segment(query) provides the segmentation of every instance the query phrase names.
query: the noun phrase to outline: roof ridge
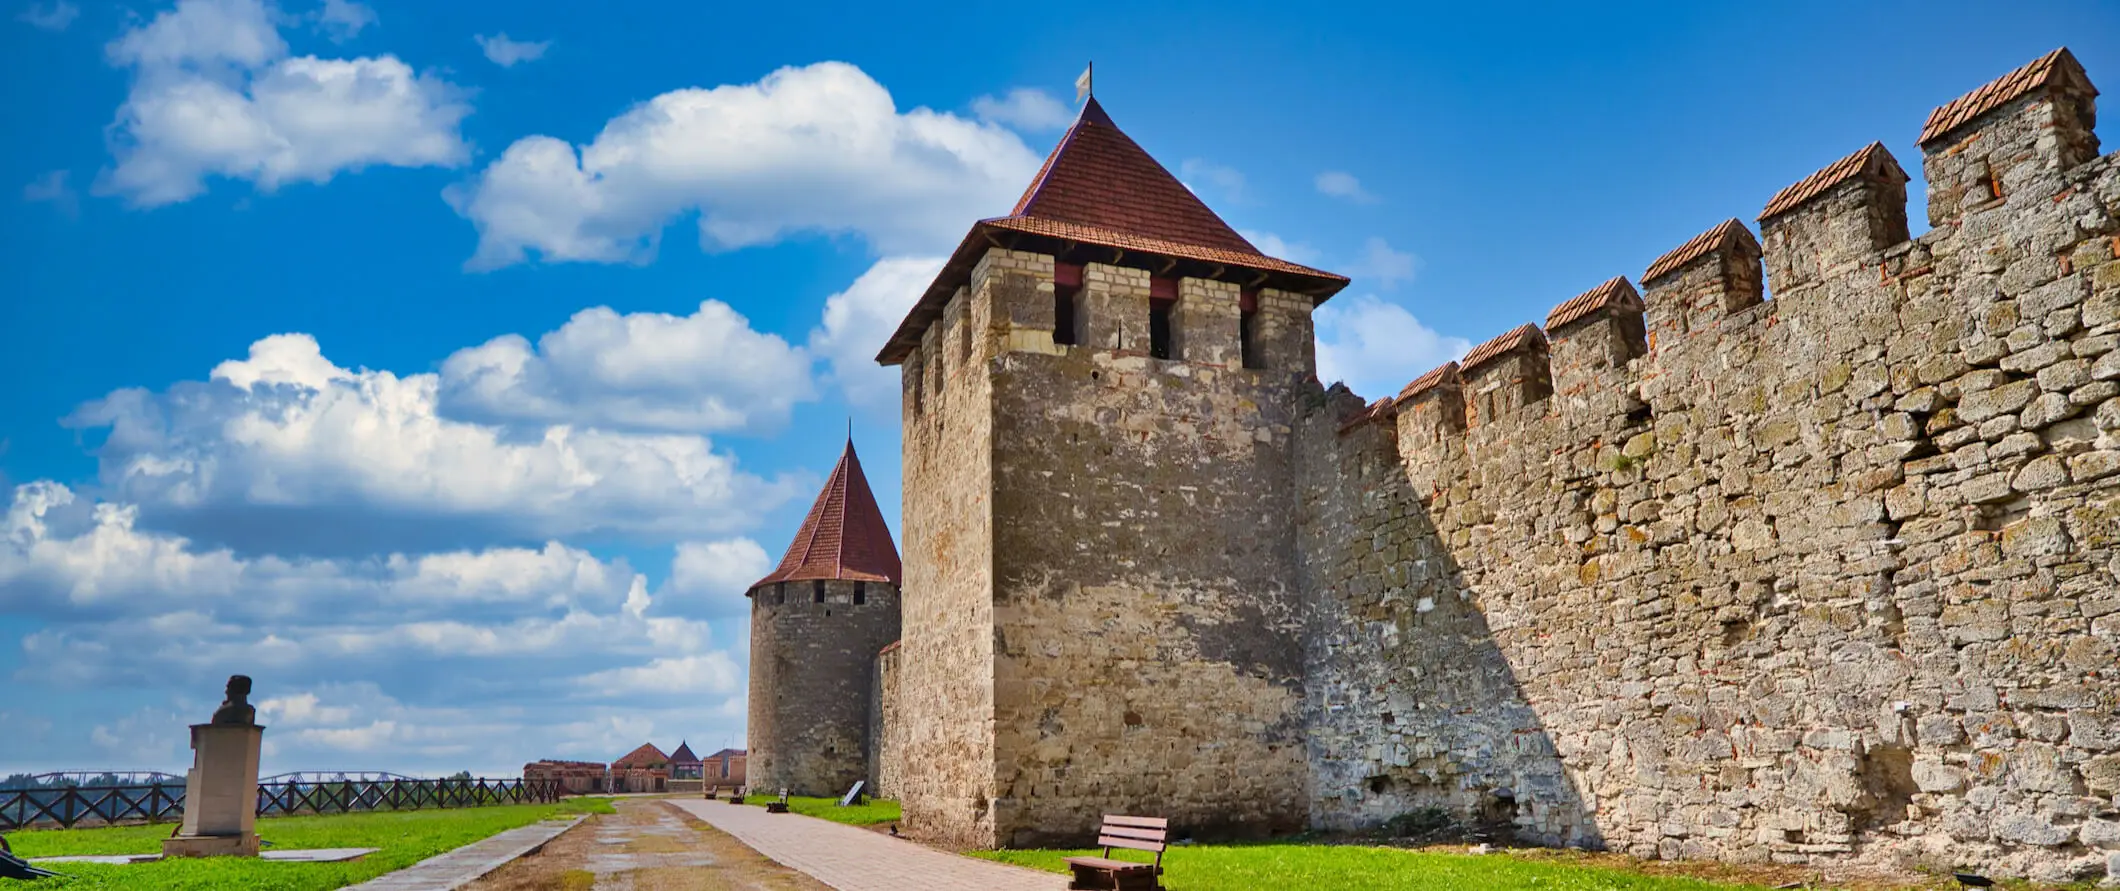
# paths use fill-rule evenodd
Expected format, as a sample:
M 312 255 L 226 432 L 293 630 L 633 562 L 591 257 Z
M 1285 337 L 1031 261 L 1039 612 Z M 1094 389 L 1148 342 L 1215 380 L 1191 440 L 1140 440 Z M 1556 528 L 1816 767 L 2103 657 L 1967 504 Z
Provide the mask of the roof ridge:
M 1916 144 L 1924 146 L 1947 135 L 1958 128 L 2051 82 L 2058 75 L 2071 75 L 2089 89 L 2090 95 L 2095 97 L 2097 92 L 2080 63 L 2066 46 L 2062 46 L 1934 109 L 1925 122 Z
M 1910 179 L 1881 141 L 1874 141 L 1855 152 L 1836 160 L 1774 194 L 1757 219 L 1763 221 L 1793 210 L 1837 185 L 1863 175 L 1874 164 L 1882 162 L 1904 183 Z

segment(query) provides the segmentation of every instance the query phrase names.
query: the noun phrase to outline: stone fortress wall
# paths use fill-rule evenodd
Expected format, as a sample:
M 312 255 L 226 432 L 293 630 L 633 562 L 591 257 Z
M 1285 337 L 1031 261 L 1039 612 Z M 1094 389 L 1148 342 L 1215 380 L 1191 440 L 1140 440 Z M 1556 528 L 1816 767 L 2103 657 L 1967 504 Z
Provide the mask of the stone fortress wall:
M 887 582 L 834 580 L 793 580 L 756 586 L 751 592 L 751 662 L 746 783 L 756 794 L 840 795 L 853 783 L 871 776 L 871 691 L 873 667 L 877 652 L 900 635 L 900 599 L 898 589 Z
M 1079 840 L 1101 812 L 1155 812 L 1200 835 L 1368 826 L 1427 808 L 1510 826 L 1523 838 L 1670 858 L 1935 864 L 2046 878 L 2120 877 L 2120 250 L 2120 156 L 2097 157 L 2089 80 L 2060 52 L 1939 111 L 1921 141 L 1932 231 L 1908 239 L 1902 170 L 1880 145 L 1857 152 L 1777 196 L 1762 216 L 1763 243 L 1731 219 L 1651 264 L 1642 286 L 1615 278 L 1373 404 L 1315 383 L 1309 297 L 1099 263 L 1064 268 L 1050 255 L 992 246 L 904 363 L 905 638 L 877 674 L 879 783 L 903 799 L 908 833 L 960 847 Z M 1175 293 L 1172 359 L 1146 355 L 1150 292 Z M 1055 337 L 1058 287 L 1080 288 L 1075 331 Z
M 1516 329 L 1371 406 L 1338 389 L 1303 428 L 1302 569 L 1312 608 L 1306 660 L 1315 822 L 1330 827 L 1365 825 L 1422 806 L 1512 823 L 1529 838 L 1667 857 L 1967 866 L 2046 879 L 2120 878 L 2120 221 L 2120 155 L 2097 157 L 2090 84 L 2064 51 L 2011 76 L 2036 86 L 2011 99 L 2009 78 L 1939 112 L 1922 139 L 1931 231 L 1908 240 L 1902 171 L 1880 145 L 1856 153 L 1777 196 L 1762 216 L 1764 247 L 1732 219 L 1652 264 L 1642 298 L 1621 278 L 1557 307 L 1546 325 Z

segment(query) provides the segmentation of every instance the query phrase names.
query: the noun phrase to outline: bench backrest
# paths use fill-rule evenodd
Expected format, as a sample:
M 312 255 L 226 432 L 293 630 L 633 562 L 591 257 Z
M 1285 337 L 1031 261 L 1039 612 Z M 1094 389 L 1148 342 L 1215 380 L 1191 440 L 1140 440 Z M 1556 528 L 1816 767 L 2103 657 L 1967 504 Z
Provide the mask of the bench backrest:
M 1112 847 L 1156 852 L 1160 863 L 1160 855 L 1167 848 L 1168 820 L 1164 818 L 1111 815 L 1105 815 L 1100 829 L 1098 844 L 1104 847 L 1107 858 Z

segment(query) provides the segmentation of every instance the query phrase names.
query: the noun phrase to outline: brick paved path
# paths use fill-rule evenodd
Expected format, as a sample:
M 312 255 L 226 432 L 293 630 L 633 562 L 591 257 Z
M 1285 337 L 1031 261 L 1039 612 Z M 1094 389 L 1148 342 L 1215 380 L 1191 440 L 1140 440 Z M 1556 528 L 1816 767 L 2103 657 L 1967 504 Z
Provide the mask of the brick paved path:
M 729 834 L 774 861 L 807 874 L 840 891 L 1061 891 L 1068 882 L 1064 876 L 947 853 L 873 831 L 795 814 L 768 814 L 763 808 L 701 799 L 677 799 L 670 802 Z
M 565 822 L 550 820 L 509 830 L 351 887 L 348 891 L 452 891 L 477 879 L 547 843 L 586 818 L 577 817 Z

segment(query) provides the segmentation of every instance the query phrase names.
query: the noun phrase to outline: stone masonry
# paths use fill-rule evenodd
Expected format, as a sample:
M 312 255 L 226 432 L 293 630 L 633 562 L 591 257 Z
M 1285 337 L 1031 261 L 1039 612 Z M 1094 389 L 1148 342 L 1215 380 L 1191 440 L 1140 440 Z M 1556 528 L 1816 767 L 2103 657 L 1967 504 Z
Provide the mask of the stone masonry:
M 1753 230 L 1730 219 L 1663 256 L 1635 284 L 1614 278 L 1373 403 L 1315 382 L 1309 312 L 1337 287 L 1304 291 L 1270 285 L 1274 261 L 1187 247 L 1163 233 L 1115 237 L 1035 184 L 1012 217 L 982 222 L 882 356 L 905 374 L 904 641 L 874 676 L 884 783 L 904 800 L 908 833 L 966 847 L 1079 841 L 1104 813 L 1155 813 L 1200 836 L 1364 827 L 1430 809 L 1540 843 L 1608 848 L 1648 857 L 1958 867 L 2043 879 L 2120 880 L 2120 198 L 2120 155 L 2097 157 L 2091 83 L 2061 50 L 1936 111 L 1920 139 L 1932 229 L 1910 240 L 1903 202 L 1910 177 L 1880 144 L 1865 147 L 1773 197 Z M 1170 344 L 1147 344 L 1157 312 L 1170 319 Z

